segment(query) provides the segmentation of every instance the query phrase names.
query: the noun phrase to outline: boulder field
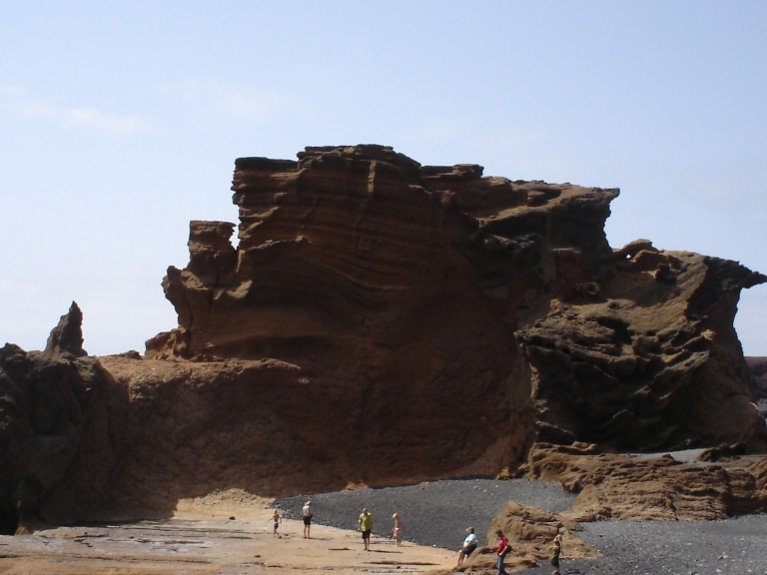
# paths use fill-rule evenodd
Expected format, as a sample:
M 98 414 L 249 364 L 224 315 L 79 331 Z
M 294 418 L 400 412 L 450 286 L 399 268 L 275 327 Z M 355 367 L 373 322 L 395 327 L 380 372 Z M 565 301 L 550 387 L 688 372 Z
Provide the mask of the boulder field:
M 236 487 L 261 497 L 472 476 L 527 476 L 563 481 L 570 489 L 585 490 L 609 477 L 624 477 L 623 489 L 633 481 L 621 454 L 706 449 L 709 458 L 752 456 L 767 450 L 767 433 L 733 323 L 741 290 L 766 282 L 767 277 L 732 261 L 692 253 L 660 250 L 643 238 L 615 250 L 608 243 L 603 228 L 618 190 L 484 177 L 481 165 L 424 166 L 386 146 L 307 147 L 296 160 L 236 159 L 232 189 L 240 223 L 191 221 L 188 263 L 184 270 L 170 267 L 161 285 L 178 315 L 178 326 L 147 340 L 145 351 L 93 358 L 82 349 L 81 312 L 74 303 L 41 352 L 27 352 L 10 343 L 0 350 L 0 520 L 5 532 L 40 521 L 59 522 L 106 515 L 139 516 L 145 509 L 171 514 L 178 500 Z M 694 481 L 721 486 L 719 514 L 762 509 L 764 481 L 759 463 L 749 463 L 743 475 L 700 470 Z M 628 515 L 595 496 L 578 511 L 578 518 Z M 677 467 L 661 460 L 650 467 L 634 466 L 643 477 L 658 477 Z M 623 472 L 606 474 L 597 462 L 609 460 Z M 745 486 L 733 504 L 729 480 Z M 621 492 L 613 482 L 602 497 Z

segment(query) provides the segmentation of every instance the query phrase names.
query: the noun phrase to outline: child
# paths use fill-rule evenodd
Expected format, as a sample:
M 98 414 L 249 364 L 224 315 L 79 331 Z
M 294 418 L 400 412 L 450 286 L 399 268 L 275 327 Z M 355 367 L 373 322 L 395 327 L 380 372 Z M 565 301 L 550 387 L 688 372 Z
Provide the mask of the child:
M 275 508 L 274 513 L 272 520 L 273 520 L 273 537 L 281 538 L 281 536 L 278 532 L 279 525 L 281 524 L 282 519 L 279 511 Z
M 393 521 L 393 525 L 392 536 L 395 541 L 397 547 L 401 546 L 401 538 L 402 530 L 404 526 L 402 521 L 398 514 L 394 513 L 392 517 Z
M 562 534 L 559 528 L 555 537 L 549 549 L 551 550 L 550 560 L 551 564 L 555 569 L 552 575 L 560 575 L 559 566 L 559 561 L 561 552 L 562 544 Z

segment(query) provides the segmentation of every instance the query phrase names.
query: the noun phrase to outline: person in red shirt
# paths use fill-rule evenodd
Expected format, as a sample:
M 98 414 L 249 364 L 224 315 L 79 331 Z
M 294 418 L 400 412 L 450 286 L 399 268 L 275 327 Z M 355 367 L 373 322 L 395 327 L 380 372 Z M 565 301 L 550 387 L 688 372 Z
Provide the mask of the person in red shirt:
M 508 539 L 500 529 L 495 532 L 498 537 L 498 545 L 496 549 L 497 561 L 496 566 L 498 571 L 498 575 L 508 575 L 504 567 L 504 562 L 505 556 L 511 551 L 511 547 L 509 544 Z

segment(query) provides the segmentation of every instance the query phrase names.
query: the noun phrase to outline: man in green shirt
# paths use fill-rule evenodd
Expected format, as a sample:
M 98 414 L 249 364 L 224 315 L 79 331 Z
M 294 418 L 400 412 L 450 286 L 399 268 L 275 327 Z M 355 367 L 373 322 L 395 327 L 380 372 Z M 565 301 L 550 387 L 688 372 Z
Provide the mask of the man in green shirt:
M 373 524 L 373 517 L 371 513 L 369 513 L 367 508 L 363 508 L 358 520 L 357 530 L 362 532 L 362 537 L 365 550 L 369 552 L 370 536 Z

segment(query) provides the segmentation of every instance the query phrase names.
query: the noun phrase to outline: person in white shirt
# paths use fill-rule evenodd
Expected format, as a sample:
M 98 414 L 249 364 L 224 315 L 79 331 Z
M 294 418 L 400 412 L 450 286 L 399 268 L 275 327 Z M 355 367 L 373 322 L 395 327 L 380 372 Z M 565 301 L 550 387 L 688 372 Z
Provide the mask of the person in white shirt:
M 466 529 L 468 534 L 463 543 L 462 547 L 459 551 L 457 565 L 455 566 L 460 566 L 464 562 L 465 558 L 469 556 L 477 547 L 477 537 L 472 526 Z

